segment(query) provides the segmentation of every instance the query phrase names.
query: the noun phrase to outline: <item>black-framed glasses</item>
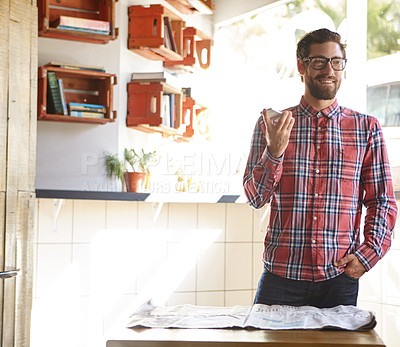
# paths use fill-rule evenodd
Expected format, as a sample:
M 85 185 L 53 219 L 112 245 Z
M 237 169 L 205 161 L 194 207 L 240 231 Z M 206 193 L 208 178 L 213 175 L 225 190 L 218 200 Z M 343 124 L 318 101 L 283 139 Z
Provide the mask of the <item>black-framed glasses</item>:
M 318 57 L 320 56 L 316 57 L 311 57 L 305 58 L 304 57 L 303 62 L 310 62 L 310 66 L 315 70 L 321 70 L 325 68 L 329 61 L 333 69 L 337 71 L 343 71 L 346 65 L 347 60 L 348 59 L 335 57 L 334 58 Z

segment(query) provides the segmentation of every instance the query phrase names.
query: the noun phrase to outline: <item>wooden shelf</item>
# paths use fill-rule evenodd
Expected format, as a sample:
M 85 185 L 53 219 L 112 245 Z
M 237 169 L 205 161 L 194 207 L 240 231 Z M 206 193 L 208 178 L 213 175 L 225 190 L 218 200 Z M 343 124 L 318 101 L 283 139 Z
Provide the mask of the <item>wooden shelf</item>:
M 117 83 L 116 75 L 98 71 L 70 69 L 53 66 L 40 66 L 38 76 L 38 120 L 47 121 L 53 121 L 96 124 L 104 124 L 116 121 L 116 111 L 113 111 L 113 88 Z M 107 108 L 104 118 L 88 118 L 72 117 L 68 115 L 50 114 L 47 113 L 48 104 L 47 89 L 47 73 L 51 71 L 55 73 L 57 78 L 63 79 L 66 103 L 74 102 L 103 105 Z
M 128 83 L 128 113 L 126 121 L 127 127 L 146 132 L 153 132 L 161 133 L 165 136 L 182 136 L 182 90 L 176 88 L 168 84 L 163 80 L 135 80 Z M 175 115 L 173 128 L 163 125 L 162 111 L 163 103 L 163 93 L 174 94 L 174 102 Z
M 38 30 L 39 36 L 44 37 L 93 43 L 104 44 L 118 37 L 118 28 L 115 28 L 115 3 L 119 0 L 104 0 L 100 1 L 96 0 L 38 0 Z M 77 31 L 57 29 L 51 26 L 54 21 L 61 16 L 65 16 L 106 21 L 110 23 L 110 33 L 106 35 Z
M 214 0 L 165 0 L 169 3 L 180 12 L 183 14 L 188 15 L 195 13 L 193 12 L 198 12 L 202 14 L 213 14 L 215 10 L 215 7 Z
M 104 124 L 112 122 L 116 121 L 114 120 L 116 119 L 111 119 L 105 118 L 101 119 L 95 118 L 85 118 L 75 117 L 60 115 L 47 114 L 43 115 L 43 114 L 38 117 L 38 120 L 45 121 L 67 122 L 74 123 L 98 124 Z
M 213 43 L 210 37 L 205 34 L 199 30 L 193 27 L 188 27 L 183 30 L 183 60 L 179 60 L 173 61 L 174 60 L 164 61 L 164 67 L 185 71 L 187 67 L 194 67 L 198 63 L 202 69 L 206 69 L 210 66 L 211 52 L 211 47 Z M 203 61 L 203 50 L 206 50 L 206 57 L 205 61 Z
M 182 19 L 175 13 L 161 5 L 156 5 L 144 6 L 136 5 L 129 8 L 128 49 L 150 60 L 168 60 L 179 61 L 183 59 L 182 55 L 183 49 L 183 29 L 185 25 Z M 166 28 L 168 21 L 171 25 L 172 36 L 175 40 L 176 50 L 169 48 L 167 43 L 168 31 Z

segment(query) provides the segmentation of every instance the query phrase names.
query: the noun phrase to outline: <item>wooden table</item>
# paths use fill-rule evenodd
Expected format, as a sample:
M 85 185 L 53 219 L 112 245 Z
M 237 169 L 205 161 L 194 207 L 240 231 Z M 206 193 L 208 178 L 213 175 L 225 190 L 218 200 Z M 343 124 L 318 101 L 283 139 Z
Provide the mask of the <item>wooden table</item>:
M 341 331 L 301 330 L 282 330 L 228 329 L 129 329 L 126 328 L 112 335 L 108 340 L 106 346 L 111 347 L 170 347 L 174 346 L 183 347 L 242 347 L 249 346 L 304 347 L 332 347 L 336 346 L 347 347 L 383 347 L 385 345 L 374 330 L 367 332 Z

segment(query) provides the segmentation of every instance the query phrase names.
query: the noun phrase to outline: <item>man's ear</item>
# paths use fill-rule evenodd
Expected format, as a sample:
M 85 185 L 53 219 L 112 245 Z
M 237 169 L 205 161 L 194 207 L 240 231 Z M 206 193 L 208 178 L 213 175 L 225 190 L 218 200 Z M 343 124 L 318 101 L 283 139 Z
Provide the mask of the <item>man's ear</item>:
M 305 67 L 304 68 L 304 63 L 298 59 L 297 62 L 297 68 L 300 75 L 302 76 L 304 75 L 304 71 Z
M 301 80 L 303 83 L 304 79 L 304 71 L 305 69 L 304 62 L 303 62 L 298 59 L 297 62 L 297 67 L 299 74 L 301 76 Z

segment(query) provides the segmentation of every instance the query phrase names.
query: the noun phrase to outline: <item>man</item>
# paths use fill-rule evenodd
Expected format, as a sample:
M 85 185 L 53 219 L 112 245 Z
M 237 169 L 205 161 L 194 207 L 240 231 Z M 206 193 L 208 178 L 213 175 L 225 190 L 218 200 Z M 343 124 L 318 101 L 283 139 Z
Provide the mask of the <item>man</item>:
M 395 223 L 397 211 L 387 154 L 381 128 L 376 118 L 339 106 L 336 97 L 346 63 L 346 53 L 339 34 L 323 29 L 306 34 L 299 42 L 297 48 L 297 69 L 305 85 L 305 90 L 299 105 L 284 111 L 279 120 L 273 123 L 265 109 L 258 120 L 253 134 L 250 152 L 244 176 L 244 190 L 251 206 L 260 208 L 270 201 L 271 213 L 264 244 L 264 271 L 260 280 L 254 303 L 301 306 L 332 307 L 339 305 L 357 305 L 358 279 L 381 259 L 390 247 L 392 230 Z M 364 240 L 360 242 L 361 206 L 366 206 L 364 229 Z

